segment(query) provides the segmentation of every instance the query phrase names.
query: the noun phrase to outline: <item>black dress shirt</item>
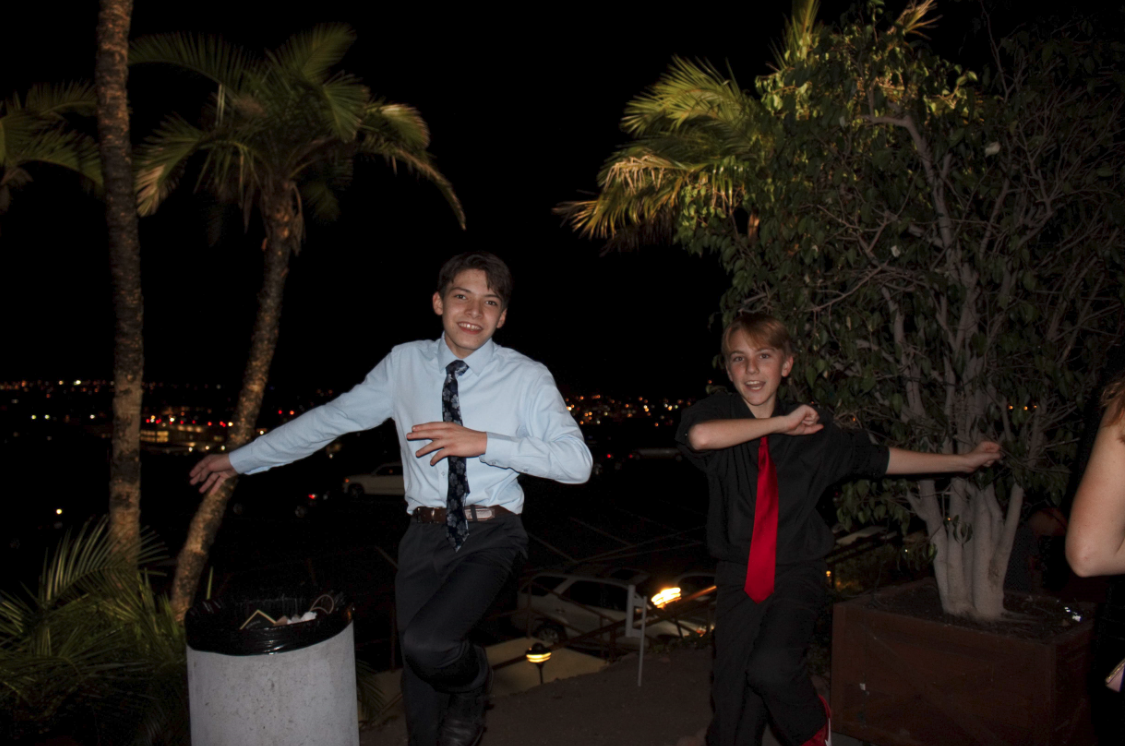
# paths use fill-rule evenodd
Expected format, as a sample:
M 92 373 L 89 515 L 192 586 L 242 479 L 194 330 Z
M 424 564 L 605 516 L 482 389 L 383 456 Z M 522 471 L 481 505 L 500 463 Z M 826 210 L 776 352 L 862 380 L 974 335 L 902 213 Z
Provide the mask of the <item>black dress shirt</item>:
M 889 460 L 889 448 L 873 444 L 864 431 L 849 432 L 836 427 L 829 411 L 818 408 L 823 429 L 811 435 L 797 436 L 774 434 L 768 440 L 771 457 L 777 470 L 779 496 L 777 562 L 778 566 L 823 558 L 834 547 L 834 538 L 815 508 L 822 494 L 831 486 L 850 477 L 878 478 L 885 475 Z M 707 474 L 709 489 L 707 539 L 710 552 L 715 558 L 746 567 L 753 530 L 757 484 L 759 439 L 718 450 L 694 451 L 688 442 L 688 432 L 694 424 L 721 419 L 749 419 L 755 417 L 738 394 L 719 393 L 702 400 L 684 412 L 676 438 L 686 457 Z M 778 401 L 774 416 L 782 416 L 792 411 L 798 404 Z

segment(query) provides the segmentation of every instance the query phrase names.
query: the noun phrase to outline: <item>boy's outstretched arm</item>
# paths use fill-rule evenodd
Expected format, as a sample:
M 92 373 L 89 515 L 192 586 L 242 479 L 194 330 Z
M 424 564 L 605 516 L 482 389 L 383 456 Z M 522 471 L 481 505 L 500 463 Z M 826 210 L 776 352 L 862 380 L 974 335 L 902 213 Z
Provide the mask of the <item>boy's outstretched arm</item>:
M 807 405 L 800 405 L 787 415 L 760 419 L 712 420 L 693 425 L 688 432 L 689 446 L 696 451 L 705 451 L 722 449 L 774 434 L 782 434 L 794 436 L 811 434 L 823 429 L 823 424 L 819 422 L 819 415 L 815 409 Z
M 888 475 L 959 473 L 971 473 L 982 467 L 991 466 L 1002 458 L 1000 444 L 988 441 L 981 441 L 971 452 L 959 454 L 936 454 L 919 452 L 891 447 L 887 471 Z

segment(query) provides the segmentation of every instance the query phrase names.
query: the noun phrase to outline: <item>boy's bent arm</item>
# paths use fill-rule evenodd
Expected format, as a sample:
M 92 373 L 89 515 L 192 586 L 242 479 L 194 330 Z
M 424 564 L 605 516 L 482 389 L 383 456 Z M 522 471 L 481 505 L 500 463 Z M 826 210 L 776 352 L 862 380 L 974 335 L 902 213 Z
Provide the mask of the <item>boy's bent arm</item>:
M 1066 538 L 1066 555 L 1072 569 L 1078 576 L 1109 575 L 1125 573 L 1125 444 L 1122 440 L 1123 429 L 1121 424 L 1108 422 L 1110 416 L 1107 412 L 1099 430 L 1090 459 L 1075 497 Z
M 730 447 L 776 433 L 791 435 L 805 435 L 815 433 L 823 428 L 816 410 L 807 405 L 801 405 L 785 416 L 756 419 L 723 419 L 700 422 L 692 426 L 687 433 L 688 443 L 693 450 L 699 451 L 717 450 Z
M 982 441 L 970 453 L 956 454 L 936 454 L 919 452 L 891 447 L 886 475 L 894 475 L 956 473 L 971 473 L 984 466 L 990 466 L 1001 458 L 1000 445 L 994 442 Z
M 545 372 L 536 384 L 535 390 L 529 398 L 529 405 L 521 415 L 522 423 L 514 435 L 487 432 L 487 449 L 480 457 L 481 461 L 492 466 L 508 468 L 528 475 L 551 479 L 566 484 L 580 484 L 588 481 L 592 467 L 592 457 L 579 428 L 569 411 L 550 374 Z

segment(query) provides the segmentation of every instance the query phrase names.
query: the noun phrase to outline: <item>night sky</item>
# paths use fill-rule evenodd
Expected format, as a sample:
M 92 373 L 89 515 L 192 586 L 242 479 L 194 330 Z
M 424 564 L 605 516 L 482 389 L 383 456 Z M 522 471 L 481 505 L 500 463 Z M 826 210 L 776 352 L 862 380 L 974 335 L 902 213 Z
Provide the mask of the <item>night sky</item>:
M 564 390 L 681 397 L 702 394 L 718 341 L 715 315 L 726 281 L 714 257 L 691 257 L 675 246 L 601 257 L 601 243 L 580 239 L 550 211 L 557 203 L 593 193 L 598 168 L 624 137 L 617 127 L 627 101 L 657 80 L 675 54 L 730 65 L 744 88 L 767 70 L 789 3 L 743 3 L 663 15 L 634 4 L 617 11 L 612 4 L 552 5 L 553 16 L 540 11 L 455 13 L 423 4 L 387 5 L 327 0 L 283 11 L 278 3 L 205 1 L 179 5 L 140 0 L 134 13 L 133 34 L 189 30 L 219 34 L 253 51 L 275 46 L 292 33 L 321 22 L 347 22 L 359 37 L 341 68 L 361 77 L 377 95 L 417 107 L 432 129 L 431 152 L 464 203 L 469 228 L 462 232 L 435 188 L 377 162 L 359 170 L 337 224 L 310 226 L 303 252 L 291 262 L 279 345 L 270 380 L 299 390 L 346 387 L 357 381 L 395 344 L 441 333 L 429 305 L 437 271 L 448 255 L 474 249 L 493 250 L 511 265 L 517 283 L 507 325 L 496 339 L 549 365 Z M 0 219 L 0 378 L 109 378 L 112 370 L 112 315 L 102 207 L 67 175 L 40 169 Z M 210 245 L 206 226 L 210 206 L 185 178 L 178 195 L 141 224 L 145 302 L 146 379 L 159 381 L 236 383 L 240 379 L 258 288 L 260 229 L 228 221 L 218 244 Z M 0 46 L 0 96 L 24 90 L 30 82 L 92 78 L 96 3 L 87 0 L 68 11 L 53 3 L 24 3 L 5 9 L 6 43 Z M 193 119 L 208 90 L 197 79 L 168 67 L 135 68 L 129 83 L 136 141 L 172 108 Z M 949 3 L 934 39 L 951 53 L 971 56 L 980 39 L 964 19 L 975 13 L 975 3 Z M 824 3 L 820 18 L 832 22 L 848 4 Z

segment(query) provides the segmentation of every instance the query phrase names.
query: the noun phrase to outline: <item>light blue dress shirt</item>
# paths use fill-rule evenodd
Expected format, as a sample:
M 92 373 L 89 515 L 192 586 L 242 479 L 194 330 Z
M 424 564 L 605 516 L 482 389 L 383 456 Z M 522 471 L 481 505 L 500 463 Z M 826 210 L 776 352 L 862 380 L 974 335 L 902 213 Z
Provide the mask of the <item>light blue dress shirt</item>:
M 466 460 L 470 492 L 466 505 L 501 506 L 519 514 L 525 497 L 517 479 L 519 472 L 576 485 L 588 480 L 593 460 L 581 433 L 546 367 L 515 351 L 497 345 L 491 339 L 463 360 L 469 368 L 457 378 L 463 426 L 487 433 L 486 453 Z M 415 424 L 442 421 L 441 396 L 448 364 L 456 359 L 443 338 L 433 341 L 419 341 L 397 346 L 353 389 L 330 402 L 305 413 L 229 454 L 232 467 L 240 474 L 252 474 L 290 463 L 313 453 L 341 435 L 378 426 L 390 417 L 395 420 L 404 469 L 406 508 L 409 513 L 418 507 L 445 507 L 448 484 L 448 461 L 443 459 L 431 467 L 432 453 L 419 458 L 413 454 L 430 441 L 409 441 L 405 438 Z

